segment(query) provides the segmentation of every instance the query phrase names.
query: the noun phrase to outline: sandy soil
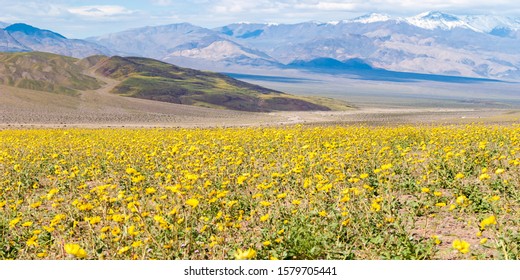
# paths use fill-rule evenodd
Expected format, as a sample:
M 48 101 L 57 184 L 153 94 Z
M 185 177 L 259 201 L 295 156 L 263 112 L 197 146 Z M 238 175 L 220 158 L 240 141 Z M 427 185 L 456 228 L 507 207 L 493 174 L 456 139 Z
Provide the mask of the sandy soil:
M 520 110 L 503 109 L 427 108 L 375 108 L 364 107 L 348 111 L 324 112 L 289 112 L 253 113 L 205 108 L 124 97 L 109 93 L 118 81 L 96 76 L 107 84 L 102 89 L 94 91 L 85 91 L 79 96 L 71 96 L 0 86 L 0 128 L 13 127 L 173 127 L 260 126 L 302 124 L 354 124 L 377 125 L 447 123 L 447 124 L 480 122 L 487 123 L 514 123 L 520 119 Z
M 340 124 L 390 125 L 403 124 L 442 124 L 487 123 L 512 123 L 517 122 L 520 118 L 520 111 L 507 109 L 476 109 L 456 108 L 452 109 L 440 108 L 419 108 L 415 109 L 407 108 L 360 108 L 356 110 L 336 112 L 281 112 L 271 113 L 271 115 L 282 116 L 287 120 L 283 124 L 305 123 Z

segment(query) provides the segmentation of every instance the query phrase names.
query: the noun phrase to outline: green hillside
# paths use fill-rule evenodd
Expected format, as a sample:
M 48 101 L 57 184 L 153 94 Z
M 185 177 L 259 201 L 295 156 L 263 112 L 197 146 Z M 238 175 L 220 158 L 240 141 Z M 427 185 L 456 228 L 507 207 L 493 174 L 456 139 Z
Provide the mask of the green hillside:
M 126 96 L 182 104 L 194 105 L 206 107 L 259 112 L 289 110 L 330 110 L 328 106 L 321 105 L 308 100 L 237 80 L 222 74 L 201 71 L 179 67 L 152 59 L 132 57 L 120 57 L 117 56 L 100 60 L 95 67 L 97 74 L 122 81 L 112 91 L 113 93 Z
M 38 52 L 28 52 L 26 53 L 0 53 L 0 84 L 34 90 L 74 95 L 83 90 L 94 90 L 101 87 L 102 83 L 93 77 L 83 74 L 84 68 L 77 64 L 79 60 L 72 58 L 48 53 Z
M 323 111 L 349 109 L 348 105 L 330 99 L 295 96 L 237 80 L 226 75 L 180 67 L 152 59 L 132 57 L 108 57 L 98 55 L 79 60 L 74 58 L 42 52 L 28 52 L 24 53 L 0 53 L 0 84 L 25 89 L 77 96 L 83 94 L 87 90 L 98 90 L 95 92 L 143 99 L 211 108 L 256 112 L 287 111 Z

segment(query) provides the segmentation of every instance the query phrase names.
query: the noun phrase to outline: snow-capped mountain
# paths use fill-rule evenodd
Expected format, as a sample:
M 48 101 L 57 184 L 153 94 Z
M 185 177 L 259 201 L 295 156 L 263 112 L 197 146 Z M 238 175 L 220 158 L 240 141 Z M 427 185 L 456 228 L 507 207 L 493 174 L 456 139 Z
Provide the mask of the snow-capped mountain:
M 369 23 L 391 21 L 405 22 L 412 25 L 425 29 L 433 30 L 438 28 L 446 30 L 457 28 L 469 29 L 476 32 L 490 33 L 495 29 L 509 29 L 515 31 L 520 30 L 520 18 L 516 18 L 503 16 L 485 15 L 458 16 L 437 11 L 431 11 L 429 12 L 425 12 L 415 16 L 403 18 L 401 17 L 393 17 L 389 15 L 376 13 L 372 13 L 349 20 L 339 21 L 337 23 L 344 22 L 356 22 L 368 24 Z
M 355 18 L 351 20 L 347 20 L 347 22 L 352 22 L 365 23 L 363 24 L 378 22 L 383 22 L 391 20 L 395 20 L 390 16 L 385 14 L 373 13 L 371 13 L 366 15 Z
M 244 46 L 261 50 L 270 56 L 285 64 L 300 60 L 309 61 L 318 58 L 331 58 L 341 61 L 358 58 L 376 67 L 391 70 L 435 74 L 512 79 L 520 79 L 520 38 L 517 26 L 517 19 L 492 16 L 471 17 L 467 16 L 456 16 L 438 12 L 427 12 L 413 17 L 405 18 L 393 18 L 387 15 L 371 14 L 353 19 L 330 23 L 319 23 L 311 22 L 296 24 L 265 25 L 257 24 L 234 24 L 215 29 Z
M 446 30 L 457 28 L 463 28 L 470 29 L 474 31 L 479 32 L 480 30 L 470 25 L 459 17 L 452 15 L 439 12 L 426 12 L 413 17 L 406 18 L 405 21 L 411 24 L 421 28 L 433 30 L 438 28 Z
M 469 25 L 482 32 L 488 33 L 499 36 L 510 35 L 516 31 L 520 31 L 520 18 L 516 18 L 496 16 L 466 16 L 461 18 Z
M 493 33 L 494 31 L 502 29 L 514 31 L 520 30 L 520 18 L 515 18 L 502 16 L 486 15 L 458 16 L 439 12 L 427 12 L 413 17 L 405 18 L 405 21 L 416 26 L 427 29 L 434 29 L 439 28 L 447 30 L 455 28 L 463 28 L 472 30 L 476 32 L 489 33 Z

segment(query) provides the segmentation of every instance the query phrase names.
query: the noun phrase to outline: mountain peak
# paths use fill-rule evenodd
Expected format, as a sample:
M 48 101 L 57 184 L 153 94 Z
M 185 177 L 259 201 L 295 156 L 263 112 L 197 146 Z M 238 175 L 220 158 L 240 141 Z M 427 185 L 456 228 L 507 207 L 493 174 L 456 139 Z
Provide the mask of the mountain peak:
M 510 29 L 514 31 L 520 30 L 520 18 L 508 17 L 504 16 L 488 15 L 474 15 L 470 16 L 464 16 L 463 18 L 465 22 L 474 27 L 485 32 L 489 33 L 498 28 L 501 29 Z
M 19 32 L 23 33 L 27 35 L 35 36 L 48 37 L 57 37 L 62 39 L 66 39 L 63 35 L 47 30 L 40 29 L 24 23 L 17 23 L 10 25 L 4 29 L 10 33 Z
M 429 20 L 444 21 L 453 22 L 460 21 L 460 20 L 457 16 L 445 13 L 438 11 L 430 11 L 418 15 L 417 18 L 422 18 L 420 19 Z
M 382 22 L 392 20 L 392 19 L 389 15 L 376 13 L 371 13 L 352 19 L 351 22 L 367 23 Z
M 471 26 L 457 16 L 437 11 L 432 11 L 426 12 L 413 17 L 406 18 L 406 21 L 410 24 L 414 25 L 421 28 L 433 30 L 436 29 L 450 30 L 456 28 L 461 28 L 470 29 L 477 32 L 481 32 L 480 31 Z

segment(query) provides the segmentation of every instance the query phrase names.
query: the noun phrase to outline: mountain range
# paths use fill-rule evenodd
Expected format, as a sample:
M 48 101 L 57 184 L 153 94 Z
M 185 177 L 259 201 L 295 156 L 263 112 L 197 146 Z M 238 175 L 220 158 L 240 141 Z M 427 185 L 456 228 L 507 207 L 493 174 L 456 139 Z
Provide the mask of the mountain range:
M 371 14 L 352 19 L 333 22 L 307 22 L 295 24 L 273 24 L 237 23 L 211 29 L 184 23 L 138 28 L 81 40 L 71 40 L 51 31 L 43 30 L 23 24 L 16 24 L 4 27 L 0 32 L 0 50 L 15 51 L 38 50 L 81 58 L 94 54 L 148 57 L 186 67 L 225 72 L 236 72 L 252 70 L 269 73 L 274 69 L 287 69 L 320 71 L 315 62 L 335 60 L 342 65 L 336 71 L 357 71 L 357 67 L 364 64 L 365 69 L 381 69 L 396 72 L 407 72 L 448 76 L 457 76 L 520 81 L 520 18 L 492 16 L 459 16 L 438 12 L 427 12 L 412 17 L 402 18 L 379 14 Z

